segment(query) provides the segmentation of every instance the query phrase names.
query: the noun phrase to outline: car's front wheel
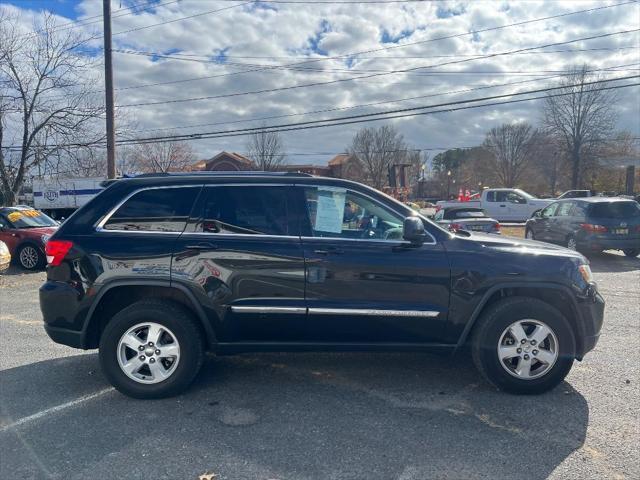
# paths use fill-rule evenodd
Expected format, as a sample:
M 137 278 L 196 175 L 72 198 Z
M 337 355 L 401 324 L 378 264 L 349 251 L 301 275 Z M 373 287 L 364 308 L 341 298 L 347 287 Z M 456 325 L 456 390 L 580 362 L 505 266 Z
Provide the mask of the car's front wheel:
M 508 392 L 522 394 L 538 394 L 549 390 L 561 383 L 571 369 L 575 355 L 575 338 L 571 327 L 566 318 L 554 307 L 537 299 L 525 297 L 512 297 L 498 301 L 487 309 L 478 320 L 472 340 L 472 353 L 475 365 L 483 376 L 491 383 L 500 389 Z
M 533 231 L 534 230 L 527 228 L 525 234 L 525 238 L 532 240 L 535 240 L 535 235 Z
M 637 257 L 639 254 L 640 256 L 640 249 L 626 249 L 622 251 L 626 256 L 631 257 Z
M 202 339 L 197 325 L 192 315 L 180 305 L 162 300 L 144 300 L 136 303 L 117 313 L 105 327 L 100 340 L 99 355 L 102 368 L 106 376 L 115 388 L 126 395 L 137 398 L 161 398 L 179 394 L 188 387 L 198 373 L 203 361 L 204 352 Z

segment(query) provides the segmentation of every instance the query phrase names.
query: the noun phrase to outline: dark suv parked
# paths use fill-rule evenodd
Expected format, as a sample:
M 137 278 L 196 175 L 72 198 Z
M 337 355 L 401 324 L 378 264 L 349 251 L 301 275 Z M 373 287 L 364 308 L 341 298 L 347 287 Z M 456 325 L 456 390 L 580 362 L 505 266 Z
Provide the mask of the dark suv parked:
M 539 393 L 560 383 L 574 363 L 595 346 L 601 329 L 604 306 L 584 257 L 578 253 L 541 243 L 470 232 L 449 233 L 399 202 L 362 184 L 301 174 L 232 173 L 154 176 L 116 181 L 67 220 L 47 243 L 47 280 L 39 291 L 46 332 L 54 341 L 84 349 L 99 348 L 103 371 L 116 388 L 127 395 L 143 398 L 168 396 L 184 390 L 198 373 L 205 351 L 221 354 L 250 351 L 436 350 L 454 352 L 469 343 L 478 369 L 494 385 L 510 392 Z
M 611 249 L 622 250 L 627 256 L 634 257 L 640 255 L 640 205 L 634 199 L 591 197 L 589 198 L 557 201 L 537 212 L 526 223 L 526 238 L 556 243 L 573 250 L 596 252 Z

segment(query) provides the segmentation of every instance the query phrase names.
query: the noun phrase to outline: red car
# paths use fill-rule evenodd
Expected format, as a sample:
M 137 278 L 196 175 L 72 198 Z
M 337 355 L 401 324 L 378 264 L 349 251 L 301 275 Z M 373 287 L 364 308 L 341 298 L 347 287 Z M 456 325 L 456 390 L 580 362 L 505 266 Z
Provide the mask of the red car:
M 32 270 L 42 268 L 46 265 L 45 246 L 47 240 L 58 228 L 58 223 L 43 213 L 28 207 L 0 207 L 0 238 L 8 247 L 12 257 L 25 269 Z

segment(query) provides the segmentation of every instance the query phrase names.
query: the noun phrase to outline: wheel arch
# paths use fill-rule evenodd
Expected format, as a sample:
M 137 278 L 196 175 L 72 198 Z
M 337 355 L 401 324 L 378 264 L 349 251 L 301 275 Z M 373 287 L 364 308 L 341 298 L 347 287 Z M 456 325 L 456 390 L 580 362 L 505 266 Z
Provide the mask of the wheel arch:
M 508 283 L 495 285 L 487 291 L 473 312 L 462 333 L 456 345 L 456 351 L 467 343 L 477 321 L 484 311 L 496 302 L 504 298 L 516 296 L 534 298 L 542 301 L 558 309 L 569 322 L 575 336 L 576 344 L 576 354 L 580 360 L 583 350 L 584 332 L 580 312 L 575 298 L 568 287 L 558 284 L 517 282 L 519 283 Z
M 108 321 L 118 312 L 139 300 L 154 298 L 173 302 L 179 304 L 190 311 L 195 317 L 208 350 L 214 350 L 217 343 L 216 334 L 203 309 L 188 288 L 178 283 L 171 283 L 167 281 L 153 280 L 155 281 L 114 281 L 102 287 L 88 312 L 83 331 L 83 342 L 86 349 L 97 348 L 103 330 Z

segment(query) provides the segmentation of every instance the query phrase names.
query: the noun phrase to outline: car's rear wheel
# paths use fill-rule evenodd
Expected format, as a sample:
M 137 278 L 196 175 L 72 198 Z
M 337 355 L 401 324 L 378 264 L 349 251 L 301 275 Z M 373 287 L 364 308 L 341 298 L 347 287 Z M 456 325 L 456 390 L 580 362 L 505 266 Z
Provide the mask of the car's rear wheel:
M 626 256 L 631 257 L 637 257 L 639 254 L 640 256 L 640 249 L 626 249 L 622 251 Z
M 575 338 L 569 322 L 558 310 L 546 303 L 536 299 L 525 297 L 512 297 L 498 301 L 482 314 L 475 327 L 472 342 L 472 353 L 475 365 L 483 376 L 491 383 L 500 389 L 511 393 L 526 394 L 538 394 L 549 390 L 561 383 L 571 369 L 575 355 Z
M 577 251 L 577 241 L 575 237 L 573 236 L 569 236 L 567 239 L 566 243 L 566 247 L 571 250 Z
M 39 248 L 34 245 L 29 244 L 25 244 L 18 249 L 17 255 L 18 261 L 21 267 L 27 270 L 35 270 L 43 267 L 46 261 L 44 254 Z
M 202 339 L 197 325 L 192 315 L 181 306 L 174 303 L 160 300 L 144 300 L 136 303 L 117 313 L 106 326 L 101 336 L 99 355 L 103 371 L 114 387 L 126 395 L 137 398 L 161 398 L 179 394 L 187 388 L 199 371 L 203 361 L 204 352 Z

